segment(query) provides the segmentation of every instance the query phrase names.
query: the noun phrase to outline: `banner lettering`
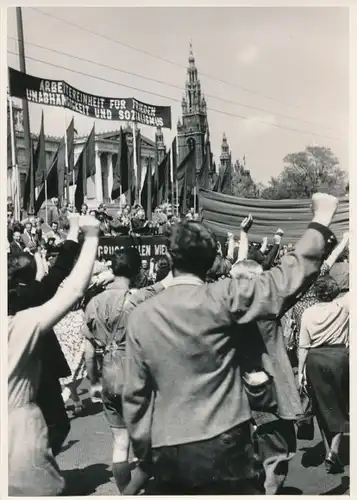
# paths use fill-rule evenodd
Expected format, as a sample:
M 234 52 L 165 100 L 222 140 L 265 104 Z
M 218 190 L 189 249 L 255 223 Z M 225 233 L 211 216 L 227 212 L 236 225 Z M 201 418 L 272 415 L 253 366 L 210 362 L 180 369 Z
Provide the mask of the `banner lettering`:
M 20 72 L 12 68 L 9 68 L 10 92 L 11 96 L 26 100 L 30 102 L 45 105 L 66 108 L 82 115 L 97 119 L 117 121 L 130 121 L 153 127 L 171 128 L 171 106 L 159 106 L 147 104 L 132 98 L 119 98 L 103 97 L 90 94 L 81 91 L 71 86 L 64 81 L 44 79 Z
M 151 236 L 135 237 L 135 238 L 124 236 L 111 237 L 102 237 L 99 239 L 98 252 L 97 254 L 99 259 L 105 259 L 110 260 L 115 251 L 119 250 L 120 248 L 129 246 L 138 248 L 138 250 L 143 260 L 151 260 L 152 258 L 156 261 L 166 254 L 167 250 L 166 244 L 167 242 L 167 238 L 163 236 Z

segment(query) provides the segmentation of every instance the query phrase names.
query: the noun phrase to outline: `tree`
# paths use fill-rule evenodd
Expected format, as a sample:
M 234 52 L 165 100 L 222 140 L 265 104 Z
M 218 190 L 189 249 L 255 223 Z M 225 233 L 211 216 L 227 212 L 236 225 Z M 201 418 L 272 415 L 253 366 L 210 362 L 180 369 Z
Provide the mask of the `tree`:
M 330 148 L 315 146 L 308 146 L 306 150 L 301 152 L 288 154 L 284 159 L 285 166 L 281 174 L 277 178 L 272 177 L 269 182 L 269 185 L 262 191 L 261 196 L 266 199 L 293 199 L 310 198 L 316 191 L 325 192 L 337 196 L 342 196 L 345 194 L 348 181 L 346 172 L 340 168 L 339 161 Z
M 240 164 L 238 160 L 237 160 L 233 168 L 232 177 L 232 191 L 234 196 L 248 198 L 257 198 L 259 195 L 259 191 L 255 183 L 252 178 L 249 170 L 244 168 L 244 166 Z

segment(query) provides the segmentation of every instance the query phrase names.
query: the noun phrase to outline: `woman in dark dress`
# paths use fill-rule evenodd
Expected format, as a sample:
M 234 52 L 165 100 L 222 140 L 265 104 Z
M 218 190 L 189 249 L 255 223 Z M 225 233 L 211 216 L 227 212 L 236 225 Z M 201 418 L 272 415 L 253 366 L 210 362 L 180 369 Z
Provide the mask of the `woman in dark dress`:
M 299 384 L 307 383 L 313 400 L 314 409 L 326 449 L 326 468 L 329 473 L 343 472 L 343 466 L 339 458 L 339 449 L 343 433 L 347 432 L 349 419 L 349 293 L 337 299 L 340 290 L 335 280 L 328 275 L 319 278 L 315 283 L 314 288 L 319 302 L 305 310 L 302 316 L 299 344 Z

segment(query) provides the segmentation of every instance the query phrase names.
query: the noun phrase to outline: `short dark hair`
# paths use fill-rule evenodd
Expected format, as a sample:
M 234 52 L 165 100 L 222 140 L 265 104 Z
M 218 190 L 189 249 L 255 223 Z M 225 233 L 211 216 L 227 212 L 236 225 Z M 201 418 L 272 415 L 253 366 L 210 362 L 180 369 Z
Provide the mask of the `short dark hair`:
M 313 287 L 316 295 L 320 302 L 330 302 L 334 300 L 339 294 L 341 290 L 338 284 L 334 278 L 328 275 L 326 275 L 318 278 L 315 282 Z
M 190 273 L 195 275 L 204 280 L 208 271 L 212 266 L 217 254 L 217 238 L 204 225 L 198 222 L 186 219 L 172 227 L 171 233 L 168 244 L 168 250 L 172 260 L 173 269 L 179 271 Z
M 136 248 L 132 247 L 126 247 L 115 252 L 112 258 L 112 270 L 114 275 L 118 277 L 125 277 L 131 280 L 135 278 L 138 274 L 140 270 L 141 266 L 141 258 L 139 252 Z
M 35 280 L 37 271 L 37 265 L 35 260 L 33 256 L 27 252 L 21 252 L 17 254 L 12 254 L 8 255 L 8 289 L 15 288 L 18 284 L 28 284 Z
M 169 257 L 166 255 L 162 256 L 156 263 L 157 271 L 156 278 L 156 282 L 159 282 L 163 280 L 169 274 L 171 267 L 171 263 Z

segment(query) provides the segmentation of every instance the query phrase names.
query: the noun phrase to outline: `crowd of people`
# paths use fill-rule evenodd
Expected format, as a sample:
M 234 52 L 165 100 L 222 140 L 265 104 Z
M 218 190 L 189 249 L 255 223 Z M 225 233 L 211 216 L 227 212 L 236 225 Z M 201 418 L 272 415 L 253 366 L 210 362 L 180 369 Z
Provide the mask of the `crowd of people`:
M 55 203 L 49 219 L 50 231 L 42 235 L 42 220 L 34 217 L 16 224 L 8 211 L 8 300 L 9 496 L 46 496 L 67 494 L 56 459 L 71 428 L 65 404 L 72 399 L 75 416 L 86 411 L 76 389 L 84 377 L 89 379 L 91 400 L 101 402 L 113 439 L 112 473 L 120 495 L 153 494 L 278 494 L 287 478 L 289 462 L 297 451 L 297 440 L 315 416 L 326 448 L 325 464 L 327 473 L 340 473 L 344 467 L 339 453 L 342 437 L 349 430 L 349 288 L 348 233 L 339 243 L 329 228 L 339 201 L 330 195 L 317 193 L 312 198 L 313 219 L 296 246 L 283 244 L 284 232 L 278 228 L 270 246 L 266 237 L 260 246 L 249 242 L 249 232 L 255 220 L 249 215 L 241 222 L 239 234 L 228 233 L 224 245 L 199 221 L 193 209 L 181 221 L 173 218 L 166 207 L 159 207 L 149 225 L 141 207 L 125 207 L 112 219 L 103 205 L 93 212 L 84 204 L 79 215 L 69 205 L 64 213 Z M 106 234 L 142 234 L 147 227 L 167 236 L 167 254 L 155 262 L 143 262 L 135 246 L 117 249 L 108 263 L 96 260 L 99 237 Z
M 90 215 L 94 217 L 100 222 L 99 231 L 99 236 L 134 236 L 157 235 L 167 235 L 173 225 L 183 219 L 198 220 L 198 215 L 192 207 L 186 214 L 179 217 L 172 214 L 172 204 L 166 203 L 156 207 L 150 221 L 146 218 L 145 210 L 138 203 L 133 206 L 125 205 L 118 210 L 114 216 L 110 214 L 106 206 L 102 203 L 95 209 L 89 209 L 88 205 L 84 203 L 79 211 L 80 215 Z M 7 217 L 8 252 L 27 251 L 33 252 L 34 244 L 37 246 L 42 245 L 50 250 L 63 244 L 69 227 L 69 215 L 77 212 L 73 204 L 67 203 L 60 209 L 58 198 L 52 198 L 52 203 L 46 212 L 46 226 L 50 227 L 50 231 L 44 233 L 45 218 L 38 216 L 26 216 L 21 220 L 15 220 L 11 205 L 8 206 Z

